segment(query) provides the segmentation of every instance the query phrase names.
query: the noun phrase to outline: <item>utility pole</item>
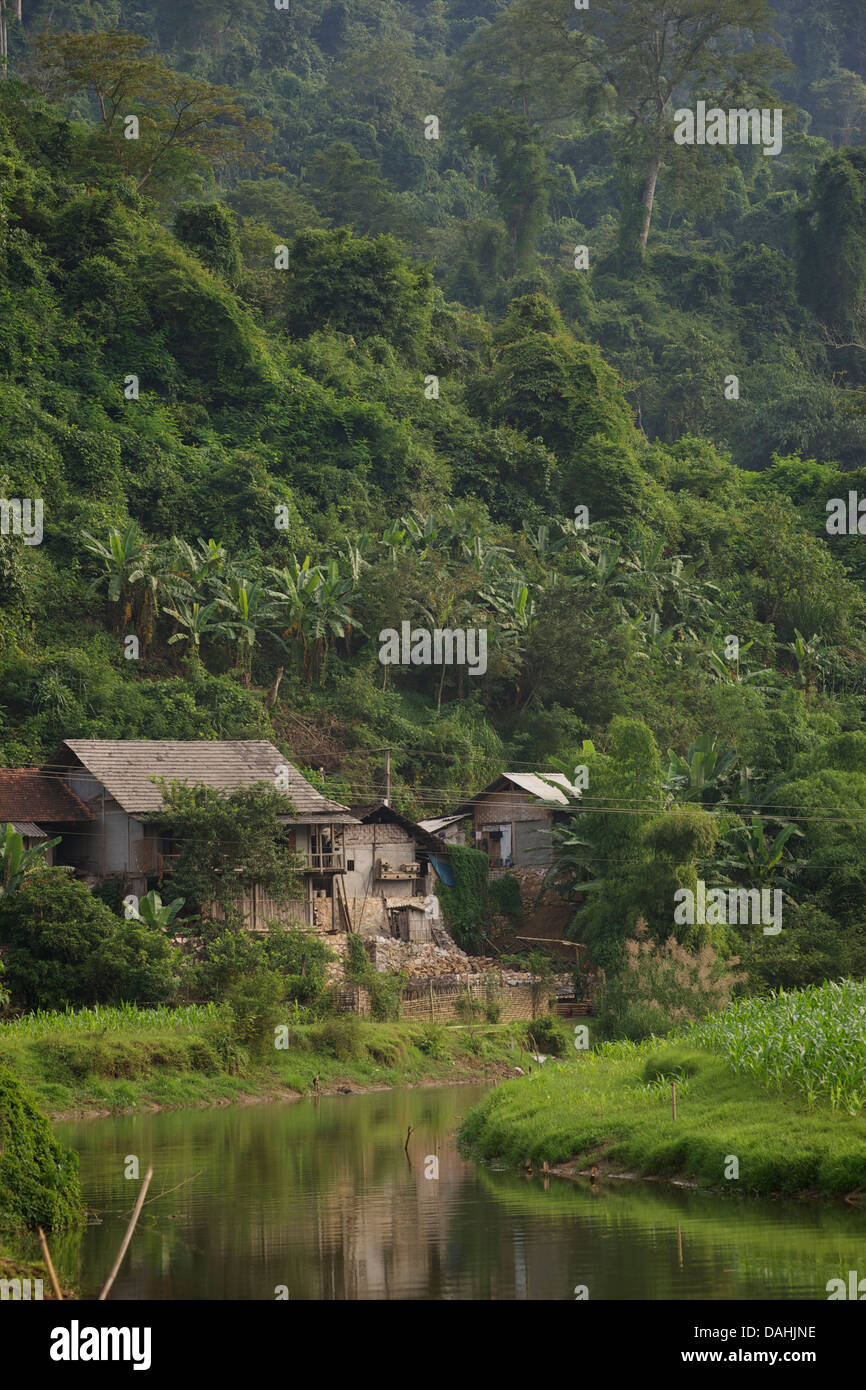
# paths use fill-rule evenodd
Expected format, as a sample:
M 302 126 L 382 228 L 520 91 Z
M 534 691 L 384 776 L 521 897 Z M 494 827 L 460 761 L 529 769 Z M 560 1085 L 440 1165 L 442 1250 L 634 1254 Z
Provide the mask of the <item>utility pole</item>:
M 389 747 L 385 749 L 385 789 L 384 804 L 390 807 L 391 793 L 391 764 L 390 760 L 391 754 L 391 749 Z

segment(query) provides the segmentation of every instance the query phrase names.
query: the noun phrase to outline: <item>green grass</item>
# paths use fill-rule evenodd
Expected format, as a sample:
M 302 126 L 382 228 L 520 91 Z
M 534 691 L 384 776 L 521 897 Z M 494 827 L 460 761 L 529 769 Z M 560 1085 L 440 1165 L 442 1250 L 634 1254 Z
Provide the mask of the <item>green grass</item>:
M 773 1088 L 795 1087 L 811 1105 L 822 1101 L 856 1116 L 866 1107 L 866 982 L 842 980 L 791 992 L 780 991 L 769 998 L 752 998 L 739 1001 L 720 1014 L 689 1030 L 684 1036 L 724 1057 L 737 1073 L 754 1078 Z
M 461 1143 L 479 1157 L 519 1163 L 528 1158 L 535 1163 L 602 1162 L 607 1169 L 637 1171 L 643 1175 L 686 1178 L 731 1192 L 846 1194 L 866 1190 L 866 1118 L 811 1106 L 794 1089 L 771 1094 L 750 1076 L 735 1073 L 726 1060 L 704 1049 L 688 1049 L 689 1076 L 678 1084 L 677 1121 L 672 1120 L 670 1083 L 664 1080 L 664 1060 L 652 1060 L 669 1045 L 653 1042 L 608 1044 L 568 1065 L 549 1061 L 540 1073 L 501 1085 L 470 1113 L 461 1130 Z M 724 1178 L 730 1155 L 739 1160 L 739 1179 Z M 682 1061 L 684 1049 L 679 1044 L 676 1055 Z
M 268 1046 L 257 1054 L 225 1045 L 225 1017 L 216 1006 L 171 1010 L 105 1009 L 34 1015 L 0 1025 L 0 1057 L 33 1092 L 41 1108 L 52 1116 L 94 1111 L 120 1112 L 150 1106 L 173 1108 L 284 1094 L 287 1089 L 303 1093 L 327 1089 L 346 1084 L 365 1087 L 405 1085 L 427 1080 L 455 1080 L 504 1075 L 506 1068 L 531 1065 L 518 1024 L 431 1029 L 428 1024 L 374 1023 L 347 1015 L 289 1028 L 287 1050 Z

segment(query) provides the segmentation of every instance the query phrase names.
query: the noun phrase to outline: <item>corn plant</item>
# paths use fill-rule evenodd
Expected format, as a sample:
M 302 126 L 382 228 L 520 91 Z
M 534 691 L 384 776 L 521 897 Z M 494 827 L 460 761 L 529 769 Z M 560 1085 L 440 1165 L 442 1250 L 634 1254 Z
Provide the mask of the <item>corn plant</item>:
M 782 990 L 771 996 L 737 1001 L 719 1014 L 695 1026 L 687 1035 L 693 1042 L 722 1054 L 736 1072 L 754 1077 L 772 1087 L 794 1086 L 812 1106 L 820 1100 L 853 1115 L 866 1108 L 866 983 L 848 979 L 788 992 Z

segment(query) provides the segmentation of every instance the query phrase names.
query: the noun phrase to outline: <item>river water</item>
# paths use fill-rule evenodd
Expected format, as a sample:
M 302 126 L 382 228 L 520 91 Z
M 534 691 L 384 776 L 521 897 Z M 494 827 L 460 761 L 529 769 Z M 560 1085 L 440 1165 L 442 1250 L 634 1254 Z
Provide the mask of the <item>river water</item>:
M 866 1255 L 866 1213 L 843 1204 L 772 1202 L 706 1195 L 661 1184 L 619 1181 L 590 1186 L 475 1165 L 459 1156 L 454 1135 L 461 1118 L 486 1090 L 476 1085 L 396 1090 L 272 1104 L 138 1115 L 56 1125 L 61 1142 L 79 1151 L 85 1200 L 100 1216 L 82 1235 L 52 1241 L 62 1272 L 86 1298 L 96 1295 L 117 1251 L 139 1184 L 124 1171 L 155 1166 L 150 1196 L 111 1298 L 204 1299 L 416 1299 L 591 1300 L 826 1299 L 826 1281 L 863 1266 Z

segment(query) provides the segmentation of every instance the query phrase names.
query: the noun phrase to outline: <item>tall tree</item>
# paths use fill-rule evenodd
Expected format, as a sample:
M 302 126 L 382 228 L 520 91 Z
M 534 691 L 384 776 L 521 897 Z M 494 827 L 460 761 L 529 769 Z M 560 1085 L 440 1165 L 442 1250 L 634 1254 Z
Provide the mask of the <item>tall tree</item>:
M 246 142 L 268 141 L 272 128 L 266 120 L 248 117 L 233 88 L 213 86 L 175 71 L 149 51 L 148 41 L 140 36 L 120 31 L 80 34 L 47 32 L 37 39 L 39 57 L 55 96 L 88 92 L 98 104 L 104 140 L 112 158 L 136 178 L 138 189 L 184 164 L 199 168 L 216 168 L 230 163 L 253 164 L 261 162 L 259 156 L 246 148 Z M 132 116 L 138 121 L 138 131 L 126 123 Z
M 496 169 L 493 191 L 500 205 L 509 232 L 512 254 L 512 274 L 525 269 L 531 264 L 547 208 L 549 183 L 544 152 L 533 135 L 532 128 L 524 116 L 517 116 L 503 109 L 496 109 L 487 116 L 475 116 L 467 123 L 466 130 L 469 141 L 494 157 Z
M 476 64 L 480 54 L 496 67 L 500 32 L 533 58 L 520 81 L 529 90 L 540 80 L 566 84 L 568 114 L 597 118 L 603 111 L 618 116 L 620 155 L 629 166 L 641 169 L 637 184 L 638 210 L 627 209 L 625 219 L 641 249 L 646 249 L 660 171 L 676 149 L 671 137 L 676 100 L 686 100 L 696 88 L 713 92 L 718 100 L 758 89 L 773 68 L 787 65 L 777 51 L 750 42 L 754 37 L 771 33 L 771 14 L 766 0 L 614 0 L 592 0 L 589 9 L 577 12 L 561 0 L 521 0 L 477 39 L 474 54 Z

